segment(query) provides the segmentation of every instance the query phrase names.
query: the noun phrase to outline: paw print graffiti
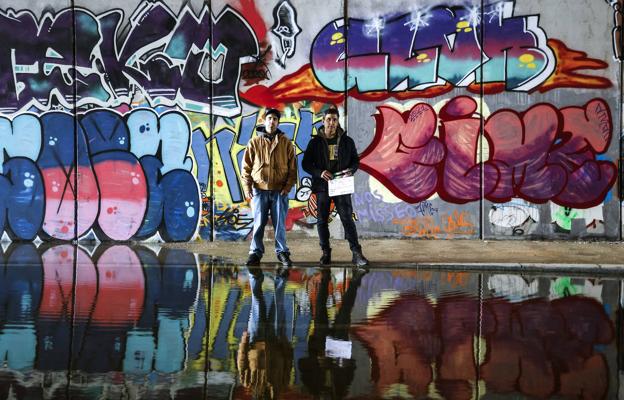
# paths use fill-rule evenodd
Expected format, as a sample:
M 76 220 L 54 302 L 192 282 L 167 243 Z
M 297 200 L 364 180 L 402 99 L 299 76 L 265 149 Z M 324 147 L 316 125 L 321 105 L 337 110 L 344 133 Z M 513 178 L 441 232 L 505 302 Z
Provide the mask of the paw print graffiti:
M 139 132 L 142 133 L 149 132 L 150 130 L 149 122 L 145 124 L 140 126 L 139 128 Z
M 33 187 L 34 183 L 35 175 L 29 172 L 25 172 L 24 175 L 25 179 L 24 179 L 23 183 L 25 187 L 29 188 Z
M 456 25 L 456 32 L 471 32 L 472 30 L 468 21 L 459 21 Z
M 59 191 L 60 185 L 57 181 L 53 181 L 52 184 L 52 189 L 51 187 L 52 192 L 57 193 Z
M 133 185 L 137 185 L 140 184 L 140 175 L 135 172 L 131 172 L 131 181 Z
M 345 39 L 343 33 L 339 32 L 337 32 L 333 34 L 331 38 L 330 45 L 342 44 L 345 43 Z
M 50 136 L 49 139 L 48 144 L 51 146 L 55 146 L 57 143 L 59 139 L 56 137 L 54 137 Z
M 423 53 L 417 55 L 416 59 L 418 63 L 427 63 L 431 61 L 431 60 L 427 54 Z
M 530 69 L 534 69 L 537 67 L 534 61 L 535 61 L 535 57 L 531 54 L 526 53 L 521 55 L 518 59 L 520 63 L 519 65 L 520 69 L 525 67 Z
M 107 213 L 110 214 L 114 214 L 114 215 L 118 214 L 118 207 L 116 206 L 112 207 L 108 207 L 107 209 Z
M 193 218 L 195 216 L 194 203 L 193 201 L 189 201 L 185 202 L 185 207 L 187 207 L 186 214 L 189 218 Z

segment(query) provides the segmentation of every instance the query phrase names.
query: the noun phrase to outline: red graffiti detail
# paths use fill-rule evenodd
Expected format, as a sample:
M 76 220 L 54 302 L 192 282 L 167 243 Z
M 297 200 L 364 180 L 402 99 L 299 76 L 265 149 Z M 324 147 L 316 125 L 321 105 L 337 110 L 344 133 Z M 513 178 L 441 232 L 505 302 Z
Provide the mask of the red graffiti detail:
M 261 15 L 255 4 L 254 0 L 239 0 L 240 7 L 238 7 L 245 19 L 249 24 L 251 26 L 257 37 L 259 42 L 264 41 L 267 32 L 267 28 Z
M 576 208 L 587 208 L 600 204 L 615 181 L 617 168 L 611 161 L 597 160 L 596 155 L 607 152 L 612 135 L 611 117 L 608 105 L 601 99 L 593 99 L 582 107 L 569 107 L 558 109 L 549 104 L 538 104 L 521 113 L 507 109 L 497 111 L 484 122 L 484 137 L 489 146 L 489 158 L 483 163 L 478 163 L 478 150 L 482 116 L 476 113 L 477 104 L 472 98 L 461 96 L 450 100 L 440 111 L 438 117 L 430 106 L 421 102 L 402 114 L 389 106 L 380 106 L 375 116 L 376 130 L 374 139 L 361 156 L 361 168 L 379 180 L 402 200 L 413 203 L 425 200 L 437 191 L 443 200 L 458 204 L 479 200 L 482 187 L 486 199 L 495 202 L 505 202 L 516 196 L 535 203 L 552 201 L 559 205 Z M 434 136 L 439 117 L 439 138 Z
M 282 78 L 270 86 L 256 85 L 240 95 L 247 102 L 260 106 L 280 108 L 287 104 L 308 100 L 322 102 L 341 103 L 345 97 L 343 92 L 333 92 L 326 89 L 317 81 L 310 65 L 306 64 L 295 72 Z M 556 39 L 548 39 L 548 46 L 554 50 L 557 61 L 555 71 L 545 82 L 535 89 L 542 93 L 558 88 L 567 87 L 595 89 L 609 88 L 613 86 L 612 82 L 607 78 L 578 73 L 579 70 L 598 70 L 608 68 L 608 64 L 600 60 L 588 57 L 587 53 L 570 49 L 562 42 Z M 371 92 L 361 93 L 355 88 L 349 90 L 348 97 L 364 101 L 383 101 L 393 98 L 399 100 L 406 100 L 418 98 L 434 98 L 445 94 L 455 89 L 452 84 L 448 83 L 444 85 L 431 87 L 424 90 L 395 92 Z M 481 84 L 472 84 L 467 87 L 468 92 L 478 94 L 482 92 L 487 95 L 505 92 L 505 82 L 492 82 Z
M 305 218 L 304 209 L 304 207 L 296 207 L 298 208 L 293 208 L 288 210 L 286 218 L 285 227 L 287 231 L 291 231 L 293 228 L 295 223 Z
M 375 137 L 372 144 L 367 148 L 361 156 L 362 162 L 366 166 L 365 170 L 382 182 L 395 194 L 404 194 L 403 200 L 416 203 L 419 196 L 429 197 L 435 192 L 438 185 L 438 174 L 435 166 L 444 159 L 445 149 L 439 139 L 434 137 L 437 124 L 437 118 L 432 106 L 422 103 L 416 105 L 409 111 L 401 114 L 393 108 L 385 106 L 378 107 L 380 114 L 375 115 L 377 125 Z M 403 188 L 415 188 L 419 187 L 417 193 Z
M 606 69 L 609 65 L 605 62 L 601 60 L 588 57 L 586 52 L 569 49 L 562 41 L 555 39 L 548 39 L 548 46 L 554 51 L 557 62 L 555 72 L 538 88 L 539 92 L 543 93 L 553 89 L 567 87 L 578 87 L 600 89 L 613 87 L 612 82 L 607 78 L 578 73 L 577 71 L 586 69 L 595 70 Z

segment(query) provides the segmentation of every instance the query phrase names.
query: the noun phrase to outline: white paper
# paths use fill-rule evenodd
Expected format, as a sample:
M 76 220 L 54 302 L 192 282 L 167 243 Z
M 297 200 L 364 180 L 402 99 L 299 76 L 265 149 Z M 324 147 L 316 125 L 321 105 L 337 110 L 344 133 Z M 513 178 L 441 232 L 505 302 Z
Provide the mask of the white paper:
M 325 353 L 326 357 L 333 358 L 337 358 L 350 359 L 352 350 L 352 341 L 347 341 L 335 339 L 330 337 L 326 337 L 325 349 Z
M 354 193 L 354 176 L 347 176 L 349 177 L 344 177 L 332 179 L 333 180 L 328 181 L 328 186 L 329 196 L 332 197 L 342 195 L 350 194 Z

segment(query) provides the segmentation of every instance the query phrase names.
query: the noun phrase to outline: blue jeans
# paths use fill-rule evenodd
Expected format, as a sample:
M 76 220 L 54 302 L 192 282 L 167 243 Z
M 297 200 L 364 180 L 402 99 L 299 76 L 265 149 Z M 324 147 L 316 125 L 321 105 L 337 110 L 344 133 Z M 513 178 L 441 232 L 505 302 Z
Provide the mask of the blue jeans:
M 254 188 L 251 202 L 253 213 L 254 221 L 251 244 L 250 245 L 250 254 L 255 253 L 261 258 L 265 251 L 263 243 L 264 230 L 268 220 L 269 212 L 270 211 L 272 221 L 275 233 L 275 249 L 276 253 L 289 252 L 286 242 L 286 232 L 285 225 L 288 208 L 288 195 L 281 195 L 279 191 L 261 190 Z
M 287 279 L 279 276 L 275 276 L 274 281 L 274 293 L 267 295 L 264 294 L 262 289 L 263 275 L 256 277 L 249 273 L 249 282 L 252 294 L 251 303 L 251 308 L 247 330 L 249 334 L 250 343 L 265 340 L 286 337 L 285 324 L 285 312 L 284 295 Z M 269 309 L 266 309 L 267 299 L 269 303 Z

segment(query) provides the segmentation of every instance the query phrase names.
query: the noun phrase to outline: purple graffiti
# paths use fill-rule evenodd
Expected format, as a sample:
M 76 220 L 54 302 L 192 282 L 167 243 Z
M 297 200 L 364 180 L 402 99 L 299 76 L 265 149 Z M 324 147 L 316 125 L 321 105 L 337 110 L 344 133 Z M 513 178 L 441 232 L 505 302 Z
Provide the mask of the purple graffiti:
M 35 15 L 25 10 L 17 12 L 11 9 L 0 13 L 0 31 L 5 39 L 0 44 L 0 111 L 11 111 L 25 109 L 32 105 L 47 109 L 53 108 L 55 100 L 66 106 L 92 104 L 105 107 L 130 102 L 136 88 L 141 89 L 152 105 L 176 105 L 188 110 L 207 113 L 212 99 L 212 114 L 234 116 L 240 112 L 238 89 L 240 77 L 240 65 L 258 55 L 259 50 L 256 36 L 243 17 L 230 7 L 226 7 L 214 18 L 205 5 L 198 17 L 187 5 L 177 16 L 161 1 L 144 1 L 139 5 L 130 19 L 123 42 L 119 41 L 118 32 L 122 31 L 123 11 L 113 10 L 97 15 L 83 8 L 61 10 L 54 15 L 47 13 L 38 21 Z M 75 25 L 75 54 L 72 33 Z
M 461 7 L 436 7 L 413 12 L 399 16 L 377 17 L 370 20 L 350 19 L 338 19 L 326 25 L 315 38 L 312 48 L 311 61 L 316 78 L 327 89 L 338 92 L 356 88 L 359 92 L 420 90 L 449 83 L 455 86 L 466 86 L 472 83 L 487 82 L 505 82 L 508 90 L 526 91 L 534 88 L 545 81 L 555 69 L 555 55 L 547 45 L 545 32 L 538 26 L 538 15 L 513 17 L 513 2 L 506 1 L 486 6 L 482 9 Z M 345 81 L 345 64 L 348 74 Z
M 617 168 L 611 161 L 598 159 L 607 151 L 612 135 L 612 124 L 609 108 L 605 100 L 595 99 L 580 107 L 566 107 L 559 109 L 549 104 L 538 104 L 521 113 L 508 109 L 499 110 L 484 120 L 484 137 L 489 147 L 489 159 L 482 164 L 478 162 L 480 133 L 482 120 L 477 113 L 477 102 L 470 97 L 460 96 L 449 101 L 437 115 L 431 106 L 421 103 L 402 113 L 389 106 L 381 106 L 375 116 L 377 123 L 375 138 L 361 156 L 361 168 L 382 182 L 396 195 L 405 201 L 413 203 L 425 200 L 437 192 L 441 199 L 458 205 L 480 199 L 483 191 L 486 199 L 497 203 L 507 202 L 516 197 L 535 203 L 551 202 L 573 208 L 589 208 L 601 203 L 617 178 Z M 439 136 L 434 135 L 439 123 Z

